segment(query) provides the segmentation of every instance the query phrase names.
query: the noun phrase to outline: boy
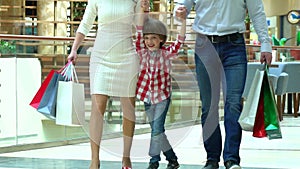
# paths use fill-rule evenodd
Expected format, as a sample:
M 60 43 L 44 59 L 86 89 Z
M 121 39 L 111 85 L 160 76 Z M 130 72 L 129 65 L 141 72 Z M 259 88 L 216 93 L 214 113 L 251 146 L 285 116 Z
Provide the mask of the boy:
M 149 154 L 151 157 L 149 164 L 148 169 L 156 169 L 159 167 L 160 155 L 161 150 L 168 161 L 167 169 L 175 169 L 179 168 L 179 164 L 177 160 L 177 157 L 170 144 L 165 133 L 164 125 L 170 102 L 171 96 L 171 78 L 170 74 L 171 66 L 171 59 L 177 56 L 178 49 L 180 48 L 185 39 L 186 27 L 186 21 L 184 16 L 181 20 L 182 21 L 181 30 L 175 42 L 174 42 L 168 47 L 163 46 L 167 39 L 167 28 L 161 21 L 148 17 L 144 17 L 143 12 L 149 12 L 142 9 L 141 14 L 139 17 L 137 27 L 137 33 L 136 48 L 137 52 L 140 57 L 140 69 L 137 87 L 137 98 L 144 102 L 146 112 L 151 128 L 151 139 L 150 143 Z M 182 8 L 182 12 L 186 13 L 185 8 Z M 147 18 L 145 23 L 143 18 Z

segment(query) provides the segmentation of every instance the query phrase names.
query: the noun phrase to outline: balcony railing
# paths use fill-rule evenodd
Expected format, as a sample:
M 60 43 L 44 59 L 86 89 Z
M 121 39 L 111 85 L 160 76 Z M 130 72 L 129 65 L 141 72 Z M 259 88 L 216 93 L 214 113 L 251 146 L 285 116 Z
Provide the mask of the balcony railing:
M 32 108 L 29 104 L 39 87 L 41 83 L 52 69 L 59 69 L 64 66 L 67 61 L 67 57 L 74 40 L 74 38 L 62 37 L 37 36 L 0 34 L 0 40 L 6 44 L 0 46 L 0 132 L 0 153 L 25 149 L 37 148 L 79 142 L 88 142 L 88 125 L 80 126 L 64 126 L 56 125 L 54 121 L 45 117 Z M 194 67 L 192 56 L 190 52 L 184 51 L 174 62 L 174 69 L 172 73 L 174 79 L 173 84 L 174 89 L 173 96 L 173 100 L 167 118 L 167 127 L 176 127 L 172 123 L 187 125 L 193 125 L 199 116 L 200 109 L 199 92 L 195 88 Z M 85 84 L 85 94 L 86 122 L 89 123 L 89 119 L 91 107 L 89 83 L 89 68 L 90 50 L 93 45 L 94 38 L 86 38 L 81 45 L 78 51 L 79 57 L 75 67 L 77 72 L 79 82 Z M 112 136 L 120 135 L 122 127 L 122 114 L 118 98 L 109 98 L 107 109 L 107 113 L 105 113 L 104 138 Z M 136 133 L 149 131 L 144 129 L 149 127 L 143 108 L 143 104 L 137 100 L 136 105 L 136 110 L 137 120 Z M 191 51 L 192 42 L 185 45 L 182 49 Z M 11 47 L 8 51 L 4 49 Z M 4 106 L 6 105 L 17 105 L 15 106 Z M 14 145 L 13 149 L 9 148 Z M 175 125 L 178 127 L 183 125 Z

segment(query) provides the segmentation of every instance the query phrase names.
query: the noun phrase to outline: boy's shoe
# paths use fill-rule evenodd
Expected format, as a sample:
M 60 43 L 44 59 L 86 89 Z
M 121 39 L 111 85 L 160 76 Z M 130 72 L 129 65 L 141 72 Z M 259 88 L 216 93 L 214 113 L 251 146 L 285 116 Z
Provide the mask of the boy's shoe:
M 205 165 L 202 169 L 218 169 L 219 167 L 219 165 L 217 161 L 208 160 Z
M 229 160 L 225 162 L 225 165 L 226 169 L 241 169 L 240 165 L 236 162 L 232 160 Z
M 171 160 L 170 160 L 168 164 L 166 169 L 178 169 L 180 166 L 177 160 L 175 159 Z
M 147 169 L 158 169 L 159 165 L 159 163 L 157 162 L 153 162 L 155 163 L 149 163 L 149 165 Z

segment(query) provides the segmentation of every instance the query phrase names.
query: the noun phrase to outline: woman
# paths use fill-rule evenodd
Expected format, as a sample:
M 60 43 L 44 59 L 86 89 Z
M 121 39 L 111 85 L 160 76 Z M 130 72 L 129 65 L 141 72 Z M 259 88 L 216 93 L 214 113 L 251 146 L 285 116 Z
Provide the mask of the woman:
M 124 145 L 122 163 L 122 169 L 131 169 L 132 165 L 130 159 L 130 151 L 134 132 L 135 120 L 134 107 L 135 109 L 135 93 L 137 80 L 137 76 L 139 61 L 133 44 L 132 35 L 132 27 L 134 19 L 136 8 L 140 8 L 136 1 L 132 0 L 89 0 L 82 20 L 78 28 L 74 42 L 68 59 L 76 63 L 77 55 L 77 51 L 81 43 L 90 30 L 95 20 L 98 15 L 98 29 L 96 38 L 90 60 L 90 83 L 92 103 L 92 107 L 90 121 L 90 137 L 91 151 L 92 155 L 91 160 L 90 169 L 100 168 L 99 151 L 103 127 L 103 118 L 106 108 L 107 101 L 109 96 L 120 97 L 122 111 L 123 113 L 123 143 Z

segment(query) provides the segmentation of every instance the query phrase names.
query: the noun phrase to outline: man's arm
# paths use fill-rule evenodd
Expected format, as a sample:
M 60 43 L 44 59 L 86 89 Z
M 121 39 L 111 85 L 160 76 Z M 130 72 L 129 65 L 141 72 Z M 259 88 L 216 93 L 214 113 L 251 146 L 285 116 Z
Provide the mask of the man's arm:
M 271 39 L 269 36 L 268 31 L 268 27 L 265 13 L 263 4 L 261 0 L 246 0 L 246 4 L 248 9 L 248 12 L 253 24 L 255 30 L 258 36 L 258 39 L 261 44 L 261 60 L 260 58 L 261 63 L 266 63 L 269 65 L 271 64 L 272 58 L 272 48 Z

